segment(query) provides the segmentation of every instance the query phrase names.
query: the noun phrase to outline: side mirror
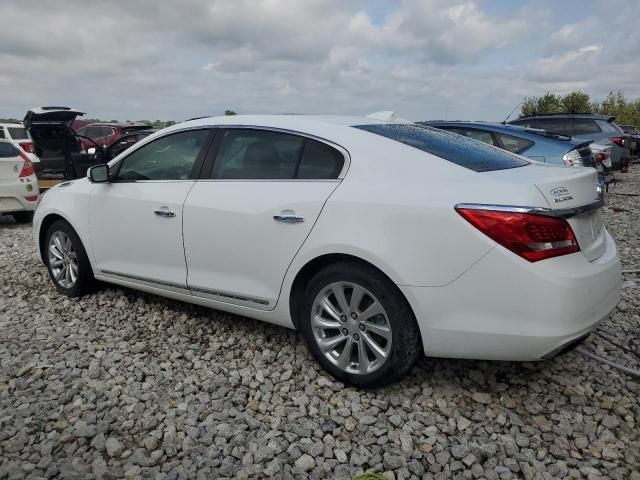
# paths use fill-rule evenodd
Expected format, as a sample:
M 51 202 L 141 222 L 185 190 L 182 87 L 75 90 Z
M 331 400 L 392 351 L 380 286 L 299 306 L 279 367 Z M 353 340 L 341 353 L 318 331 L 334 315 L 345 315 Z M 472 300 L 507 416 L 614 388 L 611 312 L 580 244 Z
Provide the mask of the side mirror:
M 106 164 L 101 164 L 92 167 L 88 169 L 88 177 L 91 183 L 105 183 L 109 182 L 109 166 Z
M 91 147 L 87 149 L 87 153 L 90 155 L 95 155 L 96 152 L 96 148 L 95 147 Z

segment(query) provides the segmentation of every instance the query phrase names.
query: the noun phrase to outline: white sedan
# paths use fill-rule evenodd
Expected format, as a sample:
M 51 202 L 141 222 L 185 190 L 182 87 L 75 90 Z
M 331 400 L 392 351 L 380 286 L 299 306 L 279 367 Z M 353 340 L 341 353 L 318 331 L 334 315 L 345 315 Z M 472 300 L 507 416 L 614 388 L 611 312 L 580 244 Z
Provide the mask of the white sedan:
M 621 274 L 615 243 L 602 224 L 596 171 L 541 164 L 455 134 L 403 122 L 361 117 L 283 116 L 215 117 L 184 122 L 151 135 L 106 164 L 92 167 L 87 178 L 61 184 L 45 194 L 34 216 L 34 234 L 40 254 L 57 289 L 72 297 L 84 294 L 96 279 L 299 329 L 312 353 L 327 371 L 347 383 L 368 388 L 393 381 L 405 374 L 420 355 L 509 360 L 547 359 L 577 343 L 611 312 L 620 298 Z
M 0 139 L 0 214 L 12 214 L 17 222 L 28 222 L 32 219 L 39 195 L 38 182 L 35 174 L 34 165 L 24 152 L 7 140 Z

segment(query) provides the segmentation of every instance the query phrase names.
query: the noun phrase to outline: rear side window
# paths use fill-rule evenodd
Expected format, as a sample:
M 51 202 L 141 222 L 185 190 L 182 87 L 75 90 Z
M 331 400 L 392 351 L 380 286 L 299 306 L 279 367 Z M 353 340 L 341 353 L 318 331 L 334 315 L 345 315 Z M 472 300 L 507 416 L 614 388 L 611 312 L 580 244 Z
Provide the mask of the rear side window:
M 321 179 L 336 179 L 344 166 L 344 157 L 338 150 L 321 142 L 291 134 L 257 129 L 228 129 L 224 134 L 216 159 L 213 172 L 213 179 L 262 180 Z
M 518 154 L 522 152 L 532 146 L 534 142 L 529 140 L 500 133 L 495 133 L 502 145 L 502 148 L 510 152 Z
M 574 127 L 575 135 L 580 135 L 596 133 L 600 133 L 601 129 L 599 126 L 600 122 L 599 121 L 597 125 L 595 120 L 587 119 L 576 118 L 574 121 Z M 606 123 L 605 121 L 601 123 Z
M 336 179 L 342 170 L 344 163 L 344 157 L 338 150 L 323 143 L 310 139 L 306 139 L 304 148 L 296 178 L 301 179 Z
M 5 142 L 0 142 L 0 158 L 8 158 L 15 157 L 19 155 L 17 150 L 16 149 L 11 143 Z
M 446 128 L 444 129 L 473 139 L 490 145 L 497 146 L 497 144 L 492 134 L 491 133 L 477 130 L 472 130 L 460 128 Z
M 382 136 L 434 155 L 461 166 L 479 172 L 490 171 L 521 167 L 531 163 L 510 153 L 460 135 L 430 127 L 411 124 L 375 124 L 356 126 L 356 128 Z
M 28 139 L 28 135 L 26 129 L 21 127 L 7 127 L 8 132 L 11 139 L 18 140 Z
M 0 126 L 0 139 L 4 139 L 5 137 L 4 127 Z

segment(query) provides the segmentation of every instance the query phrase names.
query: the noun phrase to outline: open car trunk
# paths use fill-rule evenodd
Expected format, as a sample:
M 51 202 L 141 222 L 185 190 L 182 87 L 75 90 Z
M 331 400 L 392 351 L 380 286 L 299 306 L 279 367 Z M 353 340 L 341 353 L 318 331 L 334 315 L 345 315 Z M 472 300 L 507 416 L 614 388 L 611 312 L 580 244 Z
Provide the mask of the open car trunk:
M 37 177 L 63 177 L 67 179 L 79 178 L 85 175 L 87 168 L 102 161 L 84 152 L 80 142 L 71 126 L 76 117 L 85 113 L 66 107 L 38 107 L 28 111 L 24 119 L 24 124 L 31 134 L 34 145 L 34 153 L 39 157 L 40 162 L 35 164 Z

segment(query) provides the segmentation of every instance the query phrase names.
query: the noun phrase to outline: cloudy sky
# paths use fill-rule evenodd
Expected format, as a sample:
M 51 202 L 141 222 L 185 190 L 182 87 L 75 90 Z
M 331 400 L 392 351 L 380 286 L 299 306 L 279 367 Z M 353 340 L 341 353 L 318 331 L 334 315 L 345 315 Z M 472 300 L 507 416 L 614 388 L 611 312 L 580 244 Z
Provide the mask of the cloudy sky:
M 1 0 L 0 13 L 0 117 L 22 117 L 29 107 L 44 105 L 70 105 L 102 119 L 180 119 L 222 113 L 226 108 L 242 113 L 313 113 L 364 114 L 380 110 L 393 110 L 408 119 L 473 119 L 502 120 L 524 96 L 581 89 L 600 99 L 610 90 L 622 90 L 630 97 L 640 97 L 640 3 L 636 0 L 349 0 L 184 0 L 177 2 L 142 0 L 89 2 L 85 0 Z

